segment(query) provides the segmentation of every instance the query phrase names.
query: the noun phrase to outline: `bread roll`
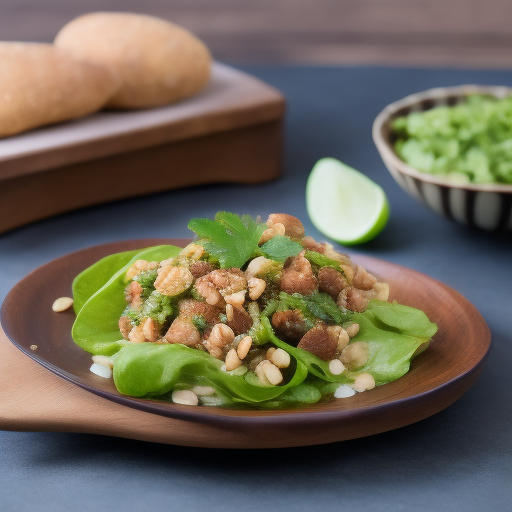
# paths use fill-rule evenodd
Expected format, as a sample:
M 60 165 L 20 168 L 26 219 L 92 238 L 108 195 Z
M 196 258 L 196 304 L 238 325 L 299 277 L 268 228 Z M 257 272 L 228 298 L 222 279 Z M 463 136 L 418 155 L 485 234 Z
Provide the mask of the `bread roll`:
M 116 108 L 144 108 L 168 104 L 195 94 L 204 87 L 209 78 L 211 58 L 208 49 L 199 39 L 183 28 L 158 18 L 139 14 L 98 12 L 84 15 L 73 20 L 63 27 L 56 37 L 54 44 L 58 47 L 66 50 L 76 57 L 107 66 L 117 74 L 121 81 L 120 89 L 108 102 L 107 107 Z
M 117 77 L 107 69 L 93 63 L 78 61 L 64 51 L 47 44 L 0 42 L 0 137 L 10 136 L 29 129 L 86 115 L 100 109 L 114 92 L 118 85 Z

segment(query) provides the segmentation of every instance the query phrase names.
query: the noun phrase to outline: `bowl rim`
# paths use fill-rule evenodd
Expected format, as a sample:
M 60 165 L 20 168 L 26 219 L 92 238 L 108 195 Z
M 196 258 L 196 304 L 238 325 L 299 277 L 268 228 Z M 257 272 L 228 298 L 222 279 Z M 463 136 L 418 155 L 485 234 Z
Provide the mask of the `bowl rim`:
M 386 106 L 375 118 L 372 128 L 372 134 L 373 140 L 381 157 L 388 168 L 391 166 L 399 172 L 421 181 L 444 187 L 470 191 L 512 194 L 512 184 L 505 184 L 491 183 L 487 184 L 455 183 L 441 177 L 422 172 L 409 165 L 399 158 L 394 149 L 383 136 L 383 129 L 388 126 L 391 119 L 396 116 L 397 112 L 404 108 L 410 107 L 427 100 L 440 100 L 451 97 L 466 97 L 472 94 L 482 94 L 491 95 L 497 98 L 501 98 L 512 95 L 512 87 L 467 84 L 458 86 L 434 88 L 411 94 Z

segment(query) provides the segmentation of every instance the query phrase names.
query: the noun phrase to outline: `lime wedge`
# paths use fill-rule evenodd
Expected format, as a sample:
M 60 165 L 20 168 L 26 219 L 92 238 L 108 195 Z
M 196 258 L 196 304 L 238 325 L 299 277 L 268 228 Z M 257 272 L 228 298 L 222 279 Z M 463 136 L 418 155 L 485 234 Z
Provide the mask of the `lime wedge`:
M 316 228 L 325 235 L 344 245 L 354 245 L 363 243 L 372 239 L 382 231 L 389 217 L 389 204 L 386 196 L 382 188 L 363 174 L 333 158 L 324 158 L 317 162 L 311 172 L 307 182 L 306 191 L 306 203 L 309 216 Z

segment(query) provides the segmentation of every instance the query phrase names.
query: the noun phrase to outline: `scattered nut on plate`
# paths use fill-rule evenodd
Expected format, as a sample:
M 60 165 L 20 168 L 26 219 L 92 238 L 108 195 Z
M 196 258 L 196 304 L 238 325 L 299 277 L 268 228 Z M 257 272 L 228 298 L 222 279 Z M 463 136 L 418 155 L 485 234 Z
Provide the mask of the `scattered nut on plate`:
M 72 306 L 73 302 L 73 299 L 69 297 L 61 297 L 57 299 L 53 302 L 52 309 L 55 312 L 62 312 L 68 309 Z

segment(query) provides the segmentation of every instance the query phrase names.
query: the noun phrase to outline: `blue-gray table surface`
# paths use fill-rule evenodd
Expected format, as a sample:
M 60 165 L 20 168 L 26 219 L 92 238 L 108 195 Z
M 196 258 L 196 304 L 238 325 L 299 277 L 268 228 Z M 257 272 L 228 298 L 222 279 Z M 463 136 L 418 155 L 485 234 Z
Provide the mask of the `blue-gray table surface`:
M 188 237 L 187 220 L 194 216 L 211 216 L 219 209 L 264 216 L 273 212 L 288 212 L 302 219 L 309 234 L 322 239 L 307 217 L 304 194 L 307 175 L 318 158 L 334 156 L 367 174 L 385 189 L 391 204 L 391 219 L 381 236 L 354 250 L 422 271 L 454 288 L 475 304 L 492 330 L 493 350 L 479 380 L 459 401 L 440 413 L 414 425 L 367 438 L 321 446 L 265 451 L 225 451 L 157 445 L 135 441 L 83 434 L 0 432 L 0 509 L 5 512 L 32 511 L 44 512 L 113 510 L 126 512 L 146 510 L 223 511 L 348 510 L 352 512 L 409 511 L 512 511 L 512 237 L 472 230 L 441 218 L 405 194 L 389 176 L 373 144 L 370 133 L 373 120 L 384 106 L 406 95 L 433 87 L 471 83 L 512 85 L 512 71 L 437 70 L 380 68 L 252 67 L 244 69 L 282 90 L 288 101 L 284 174 L 280 180 L 256 186 L 218 185 L 177 190 L 81 210 L 24 227 L 0 236 L 0 302 L 12 286 L 30 271 L 59 256 L 89 246 L 117 240 L 153 237 Z

